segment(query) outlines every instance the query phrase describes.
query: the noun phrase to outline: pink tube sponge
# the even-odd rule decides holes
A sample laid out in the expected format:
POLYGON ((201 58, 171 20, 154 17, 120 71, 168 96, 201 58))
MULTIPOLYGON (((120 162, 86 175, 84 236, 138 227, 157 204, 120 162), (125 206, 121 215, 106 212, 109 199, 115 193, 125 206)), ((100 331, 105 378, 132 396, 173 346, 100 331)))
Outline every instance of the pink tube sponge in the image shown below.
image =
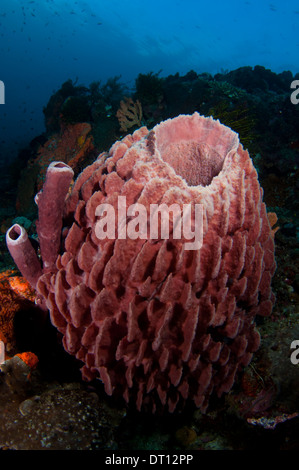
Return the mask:
MULTIPOLYGON (((195 113, 191 116, 179 116, 157 125, 151 132, 142 128, 113 145, 108 154, 103 154, 79 175, 65 204, 63 238, 61 251, 51 272, 45 272, 38 281, 38 291, 46 299, 52 322, 62 334, 65 349, 83 362, 82 375, 87 381, 99 376, 107 393, 123 396, 126 401, 135 402, 138 410, 147 405, 154 411, 161 405, 171 411, 182 406, 188 398, 205 412, 212 392, 220 396, 232 387, 237 371, 249 363, 261 340, 254 323, 255 315, 269 315, 274 301, 270 283, 275 270, 274 244, 257 175, 247 151, 243 150, 235 133, 218 122, 195 113), (171 231, 168 239, 132 238, 99 238, 96 232, 99 204, 110 204, 117 212, 119 196, 125 197, 126 207, 138 203, 149 210, 152 204, 197 204, 203 206, 203 246, 199 249, 185 250, 185 239, 176 239, 171 231)), ((127 214, 125 224, 127 228, 133 217, 127 214)), ((115 234, 121 231, 115 218, 115 234)))
POLYGON ((23 275, 33 288, 35 288, 37 281, 42 274, 42 268, 36 253, 28 237, 27 233, 24 228, 17 224, 15 224, 6 232, 6 243, 10 253, 22 275, 23 275))
POLYGON ((59 252, 62 226, 62 221, 65 199, 75 172, 66 164, 62 162, 52 162, 49 166, 46 175, 46 179, 42 191, 37 194, 36 201, 38 208, 39 219, 36 224, 37 228, 44 271, 50 271, 54 266, 59 252))

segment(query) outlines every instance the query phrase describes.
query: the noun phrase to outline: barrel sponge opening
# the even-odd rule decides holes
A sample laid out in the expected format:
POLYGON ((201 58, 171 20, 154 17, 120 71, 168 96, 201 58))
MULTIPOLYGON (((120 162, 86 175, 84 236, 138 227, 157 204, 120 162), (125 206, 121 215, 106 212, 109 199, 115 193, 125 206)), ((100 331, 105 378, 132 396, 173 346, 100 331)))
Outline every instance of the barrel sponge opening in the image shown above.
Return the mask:
POLYGON ((213 178, 219 174, 222 169, 224 161, 228 153, 233 149, 237 150, 239 142, 237 134, 227 127, 212 119, 202 117, 197 112, 191 116, 180 116, 174 119, 170 119, 160 124, 154 128, 156 149, 156 152, 162 160, 170 165, 178 176, 182 176, 189 186, 195 186, 199 185, 204 186, 211 184, 213 178))

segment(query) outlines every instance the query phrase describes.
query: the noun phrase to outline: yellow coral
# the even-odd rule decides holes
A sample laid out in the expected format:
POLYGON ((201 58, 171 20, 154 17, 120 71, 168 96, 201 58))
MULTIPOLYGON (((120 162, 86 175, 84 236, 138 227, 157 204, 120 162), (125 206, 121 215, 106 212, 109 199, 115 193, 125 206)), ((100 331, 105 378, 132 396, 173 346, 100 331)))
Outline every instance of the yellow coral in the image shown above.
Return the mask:
POLYGON ((180 445, 181 444, 184 447, 188 447, 194 443, 196 441, 197 437, 195 430, 190 427, 186 426, 183 426, 183 427, 177 430, 175 435, 176 439, 180 445))
POLYGON ((80 135, 77 140, 77 145, 78 143, 79 147, 82 147, 85 141, 86 137, 85 135, 80 135))
POLYGON ((135 103, 131 98, 125 97, 120 103, 120 107, 117 112, 116 115, 118 119, 121 126, 120 129, 121 131, 126 132, 134 126, 141 127, 142 115, 142 108, 141 104, 138 99, 135 103))
POLYGON ((280 227, 278 226, 274 228, 273 228, 276 223, 277 223, 278 219, 278 218, 275 212, 270 212, 267 214, 268 218, 271 228, 271 235, 274 239, 275 234, 280 227))
POLYGON ((248 109, 246 102, 240 103, 231 110, 229 103, 225 101, 219 101, 215 107, 210 108, 207 114, 213 116, 214 119, 218 119, 223 124, 229 127, 233 130, 239 134, 242 145, 247 148, 252 152, 258 150, 255 148, 256 134, 255 127, 256 119, 252 111, 248 109))

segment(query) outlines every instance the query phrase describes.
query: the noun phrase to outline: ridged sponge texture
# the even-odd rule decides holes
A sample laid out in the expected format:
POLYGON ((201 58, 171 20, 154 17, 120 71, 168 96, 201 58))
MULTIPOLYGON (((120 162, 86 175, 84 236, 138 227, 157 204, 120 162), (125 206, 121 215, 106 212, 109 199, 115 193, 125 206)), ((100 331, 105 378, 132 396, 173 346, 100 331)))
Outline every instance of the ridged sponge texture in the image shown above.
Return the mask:
MULTIPOLYGON (((249 154, 239 143, 238 135, 217 121, 196 114, 184 115, 163 122, 149 131, 144 127, 117 142, 79 175, 65 204, 63 243, 54 272, 43 274, 38 283, 38 290, 46 299, 52 322, 62 334, 65 349, 83 362, 82 375, 85 380, 101 379, 108 395, 122 395, 127 402, 135 404, 138 410, 149 408, 153 411, 161 407, 171 412, 182 407, 187 400, 192 400, 204 413, 212 393, 220 396, 231 389, 238 371, 249 363, 261 340, 254 321, 256 315, 268 316, 275 300, 270 285, 275 269, 274 244, 260 185, 249 154), (139 202, 150 212, 151 204, 203 205, 202 248, 185 250, 185 238, 176 239, 171 229, 169 238, 117 238, 118 196, 125 196, 126 208, 139 202), (110 204, 115 210, 116 238, 98 238, 96 231, 98 218, 96 211, 100 204, 110 204)), ((127 214, 125 221, 127 226, 133 218, 127 214)), ((194 226, 196 216, 192 211, 192 222, 194 226)))

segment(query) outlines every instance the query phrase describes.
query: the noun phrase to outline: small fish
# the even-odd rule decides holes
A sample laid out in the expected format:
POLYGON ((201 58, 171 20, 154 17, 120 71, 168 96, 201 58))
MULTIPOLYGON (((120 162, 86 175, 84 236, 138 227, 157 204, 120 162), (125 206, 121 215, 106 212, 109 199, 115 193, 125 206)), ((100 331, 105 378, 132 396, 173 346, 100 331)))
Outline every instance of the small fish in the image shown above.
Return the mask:
POLYGON ((290 148, 297 150, 299 150, 299 141, 291 141, 289 145, 290 148))

